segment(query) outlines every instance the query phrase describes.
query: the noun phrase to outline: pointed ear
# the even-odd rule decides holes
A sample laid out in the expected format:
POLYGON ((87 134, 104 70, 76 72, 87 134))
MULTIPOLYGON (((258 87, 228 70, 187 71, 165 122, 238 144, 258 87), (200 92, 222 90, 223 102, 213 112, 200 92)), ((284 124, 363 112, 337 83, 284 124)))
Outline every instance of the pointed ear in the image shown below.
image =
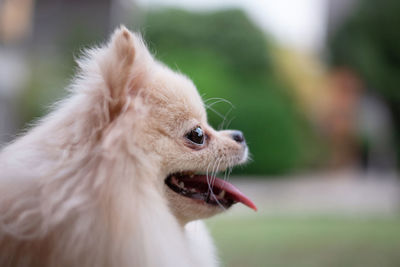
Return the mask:
POLYGON ((111 97, 115 101, 120 100, 125 97, 127 88, 132 72, 136 54, 137 53, 134 42, 135 42, 133 34, 123 26, 121 26, 115 30, 108 45, 108 51, 106 61, 108 61, 103 67, 103 75, 111 97))
POLYGON ((110 101, 109 107, 111 116, 117 114, 125 104, 128 97, 132 95, 139 89, 147 71, 147 67, 152 59, 150 54, 139 35, 133 33, 123 26, 121 26, 115 30, 109 42, 106 47, 106 52, 100 65, 101 70, 104 81, 107 88, 107 97, 110 101))

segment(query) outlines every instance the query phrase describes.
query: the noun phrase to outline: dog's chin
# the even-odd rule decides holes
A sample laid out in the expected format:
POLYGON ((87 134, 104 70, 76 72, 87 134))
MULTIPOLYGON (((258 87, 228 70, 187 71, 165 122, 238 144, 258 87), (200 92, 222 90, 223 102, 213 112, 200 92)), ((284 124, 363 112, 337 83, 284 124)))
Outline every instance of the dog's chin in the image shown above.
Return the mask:
POLYGON ((172 211, 179 221, 183 224, 193 220, 208 218, 230 208, 233 204, 240 202, 256 211, 256 208, 252 201, 239 191, 238 189, 228 182, 219 178, 197 173, 190 172, 181 172, 170 174, 165 180, 165 186, 166 194, 170 207, 172 211))
POLYGON ((217 205, 213 205, 207 204, 200 200, 192 199, 179 194, 170 189, 167 185, 166 187, 166 194, 170 208, 177 220, 183 225, 191 221, 208 218, 213 216, 224 211, 225 209, 217 205))

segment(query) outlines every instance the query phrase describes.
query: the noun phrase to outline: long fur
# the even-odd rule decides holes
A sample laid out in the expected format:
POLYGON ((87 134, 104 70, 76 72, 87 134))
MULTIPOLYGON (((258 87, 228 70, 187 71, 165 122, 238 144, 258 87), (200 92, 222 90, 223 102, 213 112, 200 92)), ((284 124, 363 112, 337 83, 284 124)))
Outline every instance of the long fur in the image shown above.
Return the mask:
POLYGON ((188 167, 205 169, 191 162, 191 157, 201 157, 209 162, 215 161, 218 152, 228 156, 224 168, 233 162, 233 150, 238 155, 238 148, 231 143, 231 152, 222 141, 230 142, 225 135, 209 130, 221 139, 209 148, 214 150, 198 154, 189 151, 184 160, 181 155, 184 148, 174 147, 176 142, 169 131, 181 131, 194 117, 206 124, 205 112, 201 100, 192 84, 180 74, 175 74, 153 59, 139 36, 122 27, 115 31, 108 44, 88 51, 78 63, 80 69, 69 90, 71 96, 56 105, 51 112, 24 135, 5 147, 0 154, 0 267, 21 266, 58 266, 62 267, 73 266, 216 266, 214 247, 202 223, 194 220, 198 214, 210 216, 218 212, 186 205, 184 211, 194 210, 191 219, 181 220, 171 203, 182 201, 173 195, 169 201, 163 181, 167 173, 188 167), (180 86, 191 88, 179 91, 180 86))

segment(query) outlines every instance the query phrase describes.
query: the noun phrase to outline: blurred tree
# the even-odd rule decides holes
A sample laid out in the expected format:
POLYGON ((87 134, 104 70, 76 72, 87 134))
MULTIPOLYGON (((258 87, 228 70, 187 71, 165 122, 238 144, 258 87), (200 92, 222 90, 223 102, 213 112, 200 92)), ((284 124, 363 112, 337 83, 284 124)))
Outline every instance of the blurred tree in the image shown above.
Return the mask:
POLYGON ((399 87, 400 81, 400 1, 396 0, 381 0, 379 3, 373 0, 362 0, 359 4, 354 12, 340 26, 331 36, 328 41, 328 44, 331 55, 331 62, 333 66, 345 66, 350 67, 358 73, 366 83, 368 89, 381 96, 389 106, 392 112, 395 124, 397 139, 397 151, 400 159, 400 91, 399 87))
POLYGON ((209 13, 195 13, 187 11, 171 9, 150 11, 142 28, 145 38, 152 49, 157 52, 157 57, 171 67, 180 70, 194 80, 201 94, 209 107, 208 111, 211 124, 225 128, 235 128, 243 130, 255 160, 240 172, 256 174, 273 174, 286 172, 305 165, 310 143, 310 134, 307 130, 307 124, 288 93, 284 85, 277 78, 272 61, 268 53, 271 49, 263 32, 251 22, 241 10, 225 10, 209 13), (218 97, 222 97, 233 103, 236 108, 232 110, 229 104, 224 101, 218 104, 213 105, 214 101, 219 101, 218 97))
MULTIPOLYGON (((309 126, 283 82, 278 78, 271 55, 272 45, 261 30, 253 24, 241 10, 228 10, 206 13, 196 13, 180 10, 164 9, 150 11, 145 17, 144 24, 140 28, 152 50, 156 53, 156 57, 171 67, 186 74, 193 79, 206 103, 211 124, 217 128, 227 128, 240 129, 245 133, 254 161, 245 168, 234 171, 249 174, 274 174, 283 173, 305 167, 315 159, 309 153, 316 146, 309 126), (218 98, 224 97, 227 101, 218 98), (234 109, 229 102, 233 103, 234 109)), ((32 58, 33 73, 21 102, 23 122, 27 122, 46 113, 45 107, 66 94, 61 85, 66 85, 73 69, 73 54, 78 55, 82 48, 90 46, 94 40, 99 40, 99 32, 90 30, 82 24, 77 24, 60 37, 57 47, 62 47, 62 52, 56 52, 57 56, 47 57, 38 56, 32 58)), ((137 21, 133 21, 133 28, 137 28, 137 21)))

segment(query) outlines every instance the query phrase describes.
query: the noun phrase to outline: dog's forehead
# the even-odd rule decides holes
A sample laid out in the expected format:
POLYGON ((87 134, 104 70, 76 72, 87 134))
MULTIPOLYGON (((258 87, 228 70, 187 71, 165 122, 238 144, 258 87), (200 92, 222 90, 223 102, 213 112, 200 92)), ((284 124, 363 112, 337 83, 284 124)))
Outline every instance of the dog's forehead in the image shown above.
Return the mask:
POLYGON ((206 112, 204 107, 203 102, 195 86, 191 80, 183 74, 177 73, 163 66, 159 73, 157 83, 160 91, 160 97, 165 98, 164 100, 168 102, 166 108, 187 113, 192 117, 202 120, 206 119, 206 112))
POLYGON ((179 98, 181 98, 179 103, 182 105, 185 105, 188 110, 189 111, 195 113, 194 115, 201 116, 203 116, 205 111, 204 110, 203 102, 195 86, 192 82, 192 81, 187 78, 184 76, 180 75, 181 77, 180 78, 180 82, 175 89, 175 95, 179 98))

